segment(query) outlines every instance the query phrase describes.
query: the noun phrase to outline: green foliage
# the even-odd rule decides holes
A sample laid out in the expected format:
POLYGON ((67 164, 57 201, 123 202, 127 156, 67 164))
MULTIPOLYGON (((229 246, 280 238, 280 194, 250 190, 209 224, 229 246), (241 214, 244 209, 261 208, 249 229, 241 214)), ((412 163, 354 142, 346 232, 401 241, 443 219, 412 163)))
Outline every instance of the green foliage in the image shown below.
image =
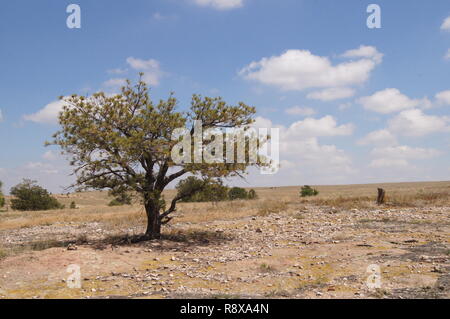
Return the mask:
POLYGON ((4 207, 5 203, 6 202, 3 194, 1 189, 2 187, 2 183, 0 180, 0 208, 4 207))
MULTIPOLYGON (((152 237, 159 237, 161 229, 161 224, 170 220, 168 216, 176 210, 176 203, 192 195, 185 192, 180 196, 175 197, 167 210, 162 199, 163 190, 175 180, 189 173, 207 178, 243 176, 250 165, 259 166, 266 166, 270 163, 261 162, 256 164, 227 162, 225 153, 222 160, 212 164, 204 162, 200 163, 193 161, 180 163, 173 160, 171 151, 185 138, 178 133, 181 128, 186 128, 188 137, 194 140, 194 123, 199 120, 202 131, 212 130, 224 132, 228 128, 246 129, 253 123, 256 109, 241 102, 236 105, 228 105, 221 97, 213 98, 193 95, 189 110, 185 112, 177 111, 178 101, 172 94, 165 100, 153 102, 149 95, 149 90, 142 78, 133 86, 129 80, 119 94, 111 95, 101 92, 88 96, 73 95, 62 99, 64 104, 63 109, 59 116, 60 131, 53 135, 51 144, 60 146, 64 153, 71 158, 71 164, 77 177, 76 186, 80 189, 106 189, 130 192, 140 195, 146 210, 149 222, 146 234, 152 237)), ((213 141, 206 141, 205 146, 213 141)))
POLYGON ((251 189, 248 193, 248 198, 249 200, 253 200, 258 198, 258 196, 255 190, 253 189, 251 189))
POLYGON ((36 181, 24 179, 23 182, 11 188, 10 194, 15 197, 11 201, 11 208, 15 210, 24 211, 37 211, 41 210, 62 209, 65 207, 62 204, 58 202, 56 198, 52 197, 50 193, 46 190, 38 185, 36 181))
POLYGON ((230 200, 246 199, 248 198, 248 194, 246 190, 243 188, 238 187, 234 187, 230 189, 228 193, 228 196, 230 200))
POLYGON ((132 203, 132 197, 130 194, 121 191, 119 192, 109 191, 110 196, 115 196, 115 198, 107 205, 112 206, 118 206, 131 205, 132 203))
POLYGON ((319 194, 319 191, 318 191, 307 185, 306 185, 301 188, 301 192, 300 193, 301 197, 305 197, 316 196, 319 194))
POLYGON ((191 176, 186 179, 179 182, 176 187, 177 191, 178 191, 177 196, 182 197, 182 202, 215 202, 224 201, 228 199, 228 187, 224 186, 221 180, 204 180, 191 176))

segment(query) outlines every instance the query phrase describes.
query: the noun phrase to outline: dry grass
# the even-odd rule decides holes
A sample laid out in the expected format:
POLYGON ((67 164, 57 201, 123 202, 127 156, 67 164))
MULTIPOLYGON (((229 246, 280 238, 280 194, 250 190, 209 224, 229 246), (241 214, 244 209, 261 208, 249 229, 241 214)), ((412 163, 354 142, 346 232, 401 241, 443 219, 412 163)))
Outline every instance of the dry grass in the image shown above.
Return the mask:
MULTIPOLYGON (((305 205, 314 205, 334 207, 343 209, 362 208, 377 208, 375 201, 378 187, 384 188, 387 193, 387 206, 410 207, 437 206, 450 206, 450 182, 431 182, 429 183, 411 183, 360 185, 330 186, 313 186, 320 191, 319 196, 305 199, 299 196, 300 187, 260 188, 256 189, 260 199, 247 201, 220 202, 216 204, 208 203, 180 203, 174 221, 176 223, 191 223, 195 224, 209 222, 217 220, 232 220, 250 216, 264 216, 275 213, 294 211, 305 205)), ((68 206, 74 200, 80 209, 70 209, 34 212, 21 212, 9 211, 0 213, 0 230, 7 230, 58 224, 79 224, 95 222, 102 223, 106 228, 119 230, 124 228, 145 225, 146 217, 142 206, 138 204, 132 206, 114 207, 107 206, 110 200, 106 192, 91 192, 66 195, 56 195, 60 201, 68 206)), ((164 193, 167 200, 171 199, 175 193, 172 189, 164 193)), ((303 218, 299 214, 297 218, 303 218)))

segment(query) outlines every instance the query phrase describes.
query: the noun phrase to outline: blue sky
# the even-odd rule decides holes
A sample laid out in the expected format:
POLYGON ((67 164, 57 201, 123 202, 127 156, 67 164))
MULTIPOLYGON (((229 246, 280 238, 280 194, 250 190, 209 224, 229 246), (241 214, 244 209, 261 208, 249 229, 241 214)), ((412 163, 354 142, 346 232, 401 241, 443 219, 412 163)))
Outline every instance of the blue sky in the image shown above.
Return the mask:
POLYGON ((242 185, 269 186, 311 184, 361 183, 430 180, 448 180, 450 175, 450 3, 446 0, 377 1, 291 0, 135 0, 131 2, 99 0, 60 1, 55 0, 25 1, 1 2, 0 9, 0 142, 3 146, 0 155, 0 180, 4 181, 6 191, 24 177, 35 179, 56 193, 70 183, 68 163, 58 155, 57 149, 43 147, 44 143, 58 128, 55 118, 60 105, 55 102, 60 95, 92 93, 101 90, 114 93, 125 78, 135 79, 139 71, 145 71, 155 99, 166 97, 170 91, 175 91, 182 109, 189 104, 191 94, 219 95, 231 103, 242 101, 257 107, 259 127, 281 127, 281 166, 278 174, 269 177, 253 172, 242 185), (72 2, 81 6, 81 29, 68 29, 66 7, 72 2), (381 7, 381 29, 368 29, 366 7, 373 2, 381 7))

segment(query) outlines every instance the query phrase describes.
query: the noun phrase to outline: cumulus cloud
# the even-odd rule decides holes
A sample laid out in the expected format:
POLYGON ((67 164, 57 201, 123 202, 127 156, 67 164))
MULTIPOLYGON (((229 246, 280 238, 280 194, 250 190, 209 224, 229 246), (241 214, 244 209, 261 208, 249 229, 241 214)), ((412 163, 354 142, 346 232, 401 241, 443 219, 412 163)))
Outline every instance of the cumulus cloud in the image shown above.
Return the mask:
POLYGON ((328 88, 330 89, 326 89, 312 92, 307 95, 307 98, 310 99, 325 101, 330 101, 348 98, 354 96, 356 92, 354 89, 350 88, 328 88))
POLYGON ((406 136, 411 136, 415 137, 424 136, 432 133, 441 132, 446 132, 450 131, 448 124, 450 120, 448 117, 441 117, 429 115, 424 114, 422 110, 416 109, 408 110, 402 112, 388 122, 389 128, 390 131, 406 136))
POLYGON ((358 141, 359 146, 360 145, 369 145, 373 144, 378 145, 396 145, 397 143, 397 139, 392 133, 385 129, 381 130, 373 131, 358 141))
POLYGON ((441 30, 448 31, 450 31, 450 16, 446 18, 441 26, 441 30))
POLYGON ((370 162, 369 167, 374 168, 406 168, 410 167, 410 165, 407 160, 401 159, 394 159, 382 158, 380 159, 375 159, 370 162))
POLYGON ((405 95, 401 93, 398 89, 394 88, 389 88, 384 90, 377 92, 371 96, 361 97, 358 101, 365 109, 384 114, 387 114, 413 108, 420 106, 425 107, 425 108, 430 107, 430 102, 427 98, 419 99, 412 99, 405 95))
POLYGON ((159 85, 161 77, 162 77, 166 74, 161 69, 160 64, 157 60, 153 59, 145 60, 132 57, 128 57, 126 61, 132 69, 144 73, 143 79, 146 83, 150 85, 155 86, 159 85))
POLYGON ((356 60, 333 65, 329 58, 315 55, 306 50, 289 50, 278 56, 266 57, 258 61, 254 61, 242 69, 239 74, 246 79, 257 81, 264 84, 274 86, 286 90, 302 90, 310 88, 341 88, 364 83, 368 80, 372 71, 379 62, 379 58, 369 57, 362 57, 356 60))
POLYGON ((58 116, 59 114, 62 110, 65 102, 61 100, 57 100, 59 101, 55 101, 48 104, 42 109, 35 113, 23 116, 24 120, 42 124, 56 124, 57 122, 58 116))
POLYGON ((349 50, 345 52, 342 56, 342 57, 349 58, 368 58, 372 59, 378 63, 381 63, 384 55, 378 51, 375 47, 371 46, 366 46, 362 45, 357 49, 349 50))
POLYGON ((294 123, 287 129, 286 134, 289 137, 295 138, 306 137, 322 137, 343 136, 347 136, 352 134, 354 129, 354 124, 348 124, 338 125, 334 117, 329 115, 319 119, 311 118, 307 118, 301 121, 298 121, 294 123))
POLYGON ((285 113, 290 115, 309 116, 313 115, 316 113, 315 110, 309 107, 305 107, 295 106, 285 110, 285 113))
POLYGON ((332 116, 326 116, 319 119, 310 118, 300 121, 295 122, 288 126, 274 125, 271 120, 260 117, 256 118, 255 127, 260 128, 269 128, 278 127, 280 130, 280 154, 281 158, 280 177, 287 173, 286 169, 290 168, 288 176, 292 177, 292 174, 313 174, 315 178, 319 179, 332 176, 337 177, 347 176, 356 172, 352 165, 352 160, 344 151, 339 149, 334 145, 323 145, 318 141, 322 137, 333 137, 349 135, 353 132, 353 124, 347 124, 339 125, 332 116))
POLYGON ((450 105, 450 90, 446 90, 448 91, 443 91, 436 94, 436 101, 439 103, 437 104, 446 105, 450 105))
POLYGON ((207 7, 211 7, 218 10, 228 10, 242 7, 244 1, 242 0, 194 0, 194 3, 200 6, 207 7))

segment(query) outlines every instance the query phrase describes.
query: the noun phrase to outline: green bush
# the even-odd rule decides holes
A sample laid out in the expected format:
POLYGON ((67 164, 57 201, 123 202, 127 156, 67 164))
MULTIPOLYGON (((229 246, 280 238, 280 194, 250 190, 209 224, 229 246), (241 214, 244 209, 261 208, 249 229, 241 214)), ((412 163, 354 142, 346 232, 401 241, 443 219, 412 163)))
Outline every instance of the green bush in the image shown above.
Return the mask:
POLYGON ((178 196, 183 196, 182 202, 213 202, 224 201, 228 199, 228 188, 223 184, 221 180, 204 180, 191 176, 179 182, 176 187, 178 196))
POLYGON ((5 199, 1 189, 2 187, 2 183, 0 180, 0 208, 4 207, 5 203, 5 199))
POLYGON ((77 208, 76 204, 73 200, 70 205, 70 209, 77 209, 77 208))
POLYGON ((228 196, 230 200, 247 199, 248 199, 248 195, 247 191, 243 188, 237 187, 233 187, 233 188, 229 190, 228 196))
POLYGON ((320 193, 315 189, 307 185, 301 188, 301 192, 300 193, 301 197, 317 196, 320 193))
POLYGON ((50 193, 46 190, 38 185, 36 181, 24 179, 23 182, 11 188, 10 194, 15 197, 11 201, 11 207, 13 210, 26 211, 37 211, 41 210, 62 209, 65 207, 62 204, 58 202, 56 198, 52 197, 50 193))

